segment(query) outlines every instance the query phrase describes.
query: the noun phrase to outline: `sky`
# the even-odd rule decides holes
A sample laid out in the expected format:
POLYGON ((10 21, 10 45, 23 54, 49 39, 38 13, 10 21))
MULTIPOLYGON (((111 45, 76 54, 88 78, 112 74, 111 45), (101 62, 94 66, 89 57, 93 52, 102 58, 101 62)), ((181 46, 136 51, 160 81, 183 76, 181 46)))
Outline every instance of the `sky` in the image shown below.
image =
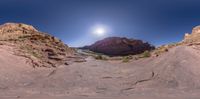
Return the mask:
POLYGON ((7 22, 25 23, 26 24, 32 25, 42 32, 46 32, 61 39, 63 41, 68 45, 72 47, 77 47, 91 44, 98 40, 102 39, 106 37, 116 36, 125 37, 143 40, 157 46, 164 44, 172 43, 181 41, 183 38, 185 33, 189 32, 189 34, 194 26, 200 25, 200 0, 0 0, 0 23, 3 24, 7 22), (103 28, 105 33, 104 35, 98 35, 93 32, 98 28, 103 28))

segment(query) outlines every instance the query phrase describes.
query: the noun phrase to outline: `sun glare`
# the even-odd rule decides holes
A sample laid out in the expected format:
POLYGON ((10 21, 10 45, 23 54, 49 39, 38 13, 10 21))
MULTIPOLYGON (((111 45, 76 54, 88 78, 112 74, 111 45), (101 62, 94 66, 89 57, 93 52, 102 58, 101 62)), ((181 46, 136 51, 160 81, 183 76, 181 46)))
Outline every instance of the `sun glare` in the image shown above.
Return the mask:
POLYGON ((105 36, 106 35, 108 31, 106 27, 105 29, 105 26, 95 26, 93 29, 93 34, 96 36, 100 36, 98 37, 105 36))
POLYGON ((99 36, 103 36, 105 33, 106 32, 104 28, 100 27, 98 28, 96 28, 94 32, 95 34, 99 36))

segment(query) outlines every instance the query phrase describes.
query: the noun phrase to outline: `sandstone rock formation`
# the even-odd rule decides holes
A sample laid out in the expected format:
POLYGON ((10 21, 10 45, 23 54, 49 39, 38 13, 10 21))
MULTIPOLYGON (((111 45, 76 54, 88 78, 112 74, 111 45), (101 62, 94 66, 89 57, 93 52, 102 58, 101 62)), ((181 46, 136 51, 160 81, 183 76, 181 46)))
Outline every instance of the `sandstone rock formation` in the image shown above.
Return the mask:
POLYGON ((83 47, 83 48, 88 49, 95 52, 101 53, 112 56, 128 55, 131 54, 138 54, 142 53, 147 50, 151 50, 154 49, 154 46, 153 46, 148 43, 144 43, 144 42, 140 40, 130 39, 123 37, 124 38, 120 37, 109 37, 107 38, 106 38, 102 40, 98 41, 93 44, 92 45, 83 47))
POLYGON ((191 35, 190 33, 186 33, 184 38, 183 42, 188 43, 193 43, 197 42, 195 43, 200 42, 200 26, 195 26, 197 27, 193 28, 191 35))
POLYGON ((16 50, 15 54, 21 56, 28 58, 30 60, 34 67, 54 67, 60 64, 62 64, 66 61, 66 57, 69 56, 73 55, 74 53, 73 49, 70 48, 57 38, 45 33, 43 33, 37 30, 32 26, 24 24, 18 23, 7 23, 5 24, 0 26, 0 43, 10 45, 12 45, 16 50))

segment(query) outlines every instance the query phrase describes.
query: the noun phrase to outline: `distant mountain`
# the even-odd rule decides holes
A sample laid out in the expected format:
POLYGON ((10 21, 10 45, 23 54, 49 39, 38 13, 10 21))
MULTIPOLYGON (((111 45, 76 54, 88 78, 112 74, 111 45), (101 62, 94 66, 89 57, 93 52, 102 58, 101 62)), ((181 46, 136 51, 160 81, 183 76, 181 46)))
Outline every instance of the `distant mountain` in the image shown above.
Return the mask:
POLYGON ((55 67, 60 64, 63 64, 66 60, 66 56, 69 56, 74 54, 74 51, 57 38, 45 33, 43 33, 37 30, 32 26, 20 23, 7 23, 0 26, 0 43, 2 43, 4 45, 8 45, 8 46, 12 45, 12 46, 15 50, 15 54, 21 56, 28 58, 31 62, 34 67, 55 67))
POLYGON ((117 56, 135 54, 139 54, 144 52, 145 51, 153 50, 155 47, 148 43, 146 43, 141 40, 130 39, 123 37, 110 37, 106 38, 102 40, 98 41, 93 44, 92 45, 83 47, 83 49, 88 49, 95 52, 101 53, 112 56, 117 56))

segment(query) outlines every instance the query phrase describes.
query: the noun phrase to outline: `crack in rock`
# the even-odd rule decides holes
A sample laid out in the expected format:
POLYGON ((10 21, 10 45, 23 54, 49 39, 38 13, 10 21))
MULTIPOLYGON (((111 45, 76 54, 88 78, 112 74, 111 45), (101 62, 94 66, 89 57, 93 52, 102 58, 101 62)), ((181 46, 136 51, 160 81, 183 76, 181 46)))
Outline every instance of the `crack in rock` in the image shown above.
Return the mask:
POLYGON ((47 76, 48 77, 49 77, 55 74, 56 72, 56 70, 54 70, 50 72, 47 76))
POLYGON ((122 92, 134 89, 136 87, 133 87, 140 83, 146 82, 151 80, 155 77, 155 73, 152 71, 151 77, 147 79, 144 79, 136 81, 135 83, 130 86, 132 87, 125 88, 120 91, 122 92))

